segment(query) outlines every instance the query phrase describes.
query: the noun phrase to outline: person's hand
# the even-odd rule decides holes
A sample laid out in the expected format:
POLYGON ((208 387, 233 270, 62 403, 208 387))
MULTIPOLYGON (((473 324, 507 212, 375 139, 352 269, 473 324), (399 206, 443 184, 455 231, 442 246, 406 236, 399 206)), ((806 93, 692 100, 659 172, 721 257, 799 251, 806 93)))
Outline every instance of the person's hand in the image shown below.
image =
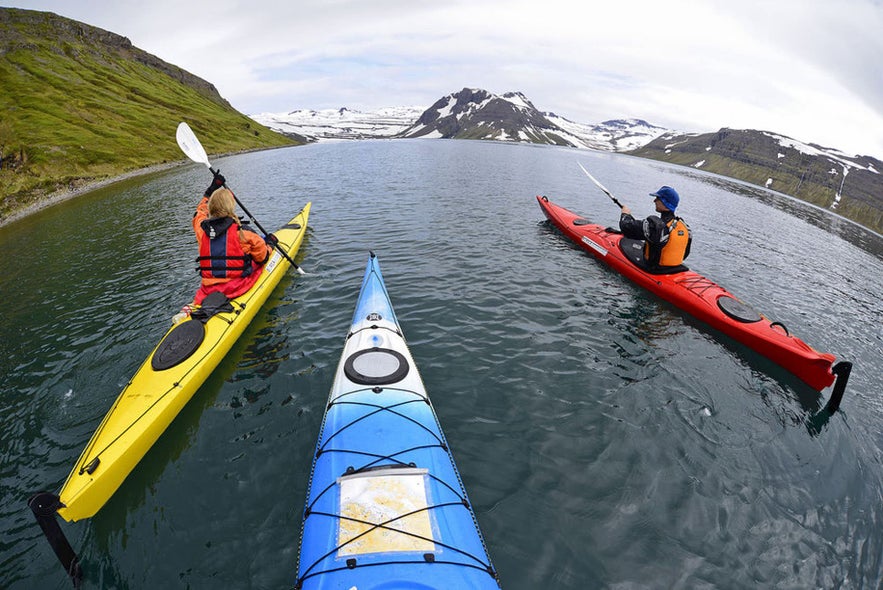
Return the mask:
POLYGON ((622 214, 629 215, 631 215, 631 211, 629 207, 627 206, 623 206, 621 210, 622 214))
POLYGON ((215 174, 211 184, 209 186, 204 193, 204 197, 210 197, 215 190, 224 186, 226 181, 224 175, 223 177, 218 170, 215 174))
POLYGON ((278 238, 273 234, 271 233, 264 237, 265 242, 268 246, 275 249, 278 244, 278 238))

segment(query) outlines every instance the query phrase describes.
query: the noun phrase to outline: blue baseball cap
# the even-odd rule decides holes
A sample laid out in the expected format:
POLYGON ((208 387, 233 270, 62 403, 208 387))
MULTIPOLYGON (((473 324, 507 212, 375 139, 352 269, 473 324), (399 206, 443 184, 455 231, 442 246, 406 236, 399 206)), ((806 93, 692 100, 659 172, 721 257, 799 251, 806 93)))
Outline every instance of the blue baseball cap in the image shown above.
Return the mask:
POLYGON ((651 193, 649 195, 659 199, 662 203, 669 211, 674 212, 679 203, 679 196, 676 190, 668 186, 663 186, 655 192, 651 193))

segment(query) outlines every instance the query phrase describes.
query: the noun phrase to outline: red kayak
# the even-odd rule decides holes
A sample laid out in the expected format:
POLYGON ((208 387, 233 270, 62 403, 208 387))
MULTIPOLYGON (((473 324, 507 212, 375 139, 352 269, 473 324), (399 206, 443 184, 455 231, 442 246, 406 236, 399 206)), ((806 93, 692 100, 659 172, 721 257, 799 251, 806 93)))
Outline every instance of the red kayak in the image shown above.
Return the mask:
POLYGON ((838 381, 828 406, 830 411, 836 411, 851 369, 851 363, 842 361, 835 365, 835 355, 818 352, 799 338, 790 334, 783 324, 771 321, 755 311, 721 286, 684 266, 678 267, 664 274, 652 273, 638 266, 643 258, 643 241, 625 238, 618 231, 593 224, 573 212, 554 204, 546 196, 537 196, 539 205, 548 219, 569 238, 613 269, 665 300, 773 361, 798 377, 815 390, 820 391, 838 381))

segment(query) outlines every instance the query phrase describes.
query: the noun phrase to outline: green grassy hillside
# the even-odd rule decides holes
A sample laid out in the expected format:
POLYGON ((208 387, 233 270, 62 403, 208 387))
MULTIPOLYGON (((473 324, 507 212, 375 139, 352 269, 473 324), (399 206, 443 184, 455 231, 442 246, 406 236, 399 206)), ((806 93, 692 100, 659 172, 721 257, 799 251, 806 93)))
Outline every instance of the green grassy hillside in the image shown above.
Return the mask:
POLYGON ((0 8, 0 200, 0 219, 39 200, 48 193, 157 164, 184 159, 174 139, 177 123, 187 121, 210 154, 296 144, 293 140, 269 130, 232 108, 217 92, 212 85, 137 48, 124 37, 49 13, 0 8))

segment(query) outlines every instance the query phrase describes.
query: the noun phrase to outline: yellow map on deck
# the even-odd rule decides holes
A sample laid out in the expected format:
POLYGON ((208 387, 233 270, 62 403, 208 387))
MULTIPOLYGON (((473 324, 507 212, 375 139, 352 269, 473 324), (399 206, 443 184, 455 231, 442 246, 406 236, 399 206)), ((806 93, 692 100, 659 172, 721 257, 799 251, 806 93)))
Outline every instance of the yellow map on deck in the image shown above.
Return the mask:
POLYGON ((425 485, 425 469, 389 469, 345 476, 338 479, 340 494, 339 552, 341 556, 386 552, 430 552, 434 550, 432 531, 425 485), (373 528, 379 524, 384 524, 384 528, 373 528))

